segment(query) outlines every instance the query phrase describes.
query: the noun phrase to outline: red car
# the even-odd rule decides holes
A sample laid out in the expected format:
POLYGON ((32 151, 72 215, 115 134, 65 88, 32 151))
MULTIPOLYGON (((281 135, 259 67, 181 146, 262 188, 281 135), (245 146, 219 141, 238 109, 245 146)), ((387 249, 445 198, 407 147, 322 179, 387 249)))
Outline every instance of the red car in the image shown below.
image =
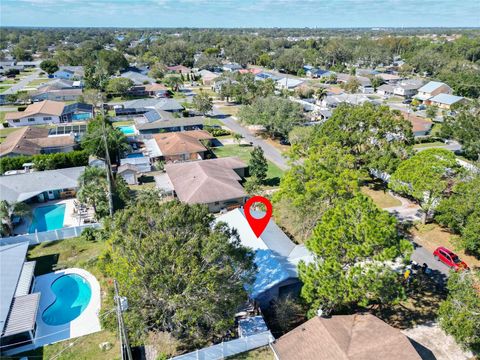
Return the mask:
POLYGON ((433 254, 435 259, 439 261, 442 261, 443 263, 457 271, 465 269, 469 269, 468 265, 465 262, 461 261, 459 257, 454 253, 450 250, 444 247, 438 247, 434 252, 433 254))

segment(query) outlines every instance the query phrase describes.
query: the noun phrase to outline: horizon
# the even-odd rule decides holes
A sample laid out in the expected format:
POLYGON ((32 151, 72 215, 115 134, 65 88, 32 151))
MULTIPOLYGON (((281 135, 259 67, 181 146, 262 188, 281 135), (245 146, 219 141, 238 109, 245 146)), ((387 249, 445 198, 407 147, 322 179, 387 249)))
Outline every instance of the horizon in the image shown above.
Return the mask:
POLYGON ((299 28, 320 29, 360 29, 451 28, 480 28, 480 2, 476 0, 465 0, 460 3, 450 0, 425 0, 420 3, 416 0, 341 0, 329 1, 305 0, 301 1, 291 0, 146 0, 87 0, 80 2, 73 0, 2 0, 0 6, 0 22, 2 27, 65 28, 172 28, 238 29, 280 28, 295 29, 299 28))

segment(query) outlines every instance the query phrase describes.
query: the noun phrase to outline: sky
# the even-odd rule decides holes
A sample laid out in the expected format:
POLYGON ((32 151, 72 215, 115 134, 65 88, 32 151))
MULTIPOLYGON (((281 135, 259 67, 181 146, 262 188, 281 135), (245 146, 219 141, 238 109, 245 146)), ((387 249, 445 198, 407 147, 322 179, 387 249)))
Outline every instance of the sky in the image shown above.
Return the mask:
POLYGON ((480 27, 480 0, 0 0, 0 26, 80 27, 262 27, 318 27, 322 28, 353 27, 480 27))

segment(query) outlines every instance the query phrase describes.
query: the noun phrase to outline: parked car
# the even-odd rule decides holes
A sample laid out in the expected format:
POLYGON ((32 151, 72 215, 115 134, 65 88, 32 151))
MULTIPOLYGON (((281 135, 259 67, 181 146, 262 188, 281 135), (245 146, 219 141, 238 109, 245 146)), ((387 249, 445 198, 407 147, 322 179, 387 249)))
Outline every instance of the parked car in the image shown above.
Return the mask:
POLYGON ((426 105, 422 104, 418 106, 417 109, 420 110, 425 110, 426 109, 426 105))
POLYGON ((438 261, 440 261, 457 271, 460 270, 469 269, 468 265, 464 262, 454 253, 450 250, 444 247, 439 247, 433 252, 434 258, 438 261))
POLYGON ((404 104, 410 104, 412 101, 412 99, 406 99, 401 102, 404 104))

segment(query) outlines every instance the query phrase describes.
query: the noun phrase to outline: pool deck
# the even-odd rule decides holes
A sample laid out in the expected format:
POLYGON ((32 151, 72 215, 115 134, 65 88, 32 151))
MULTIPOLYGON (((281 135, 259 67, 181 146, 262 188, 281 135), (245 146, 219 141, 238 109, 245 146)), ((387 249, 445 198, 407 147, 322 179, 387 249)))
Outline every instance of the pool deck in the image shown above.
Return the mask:
MULTIPOLYGON (((68 198, 70 199, 65 199, 49 201, 41 203, 37 203, 29 204, 32 210, 32 214, 35 208, 46 206, 65 204, 65 208, 64 219, 63 227, 69 227, 76 226, 80 225, 78 218, 74 216, 74 204, 75 198, 68 198)), ((24 222, 15 228, 15 234, 29 234, 29 228, 31 223, 31 219, 25 219, 24 222)))
POLYGON ((77 268, 68 268, 70 269, 61 270, 36 277, 33 292, 41 292, 39 307, 37 313, 36 323, 37 327, 34 343, 16 348, 5 353, 8 355, 12 355, 50 344, 86 335, 100 331, 101 327, 99 316, 101 305, 101 293, 100 286, 96 278, 90 273, 85 270, 77 268), (56 326, 48 325, 43 322, 42 316, 44 311, 55 301, 56 297, 51 288, 51 286, 56 279, 67 274, 77 274, 83 277, 89 282, 92 292, 90 302, 83 312, 75 319, 65 324, 56 326))

